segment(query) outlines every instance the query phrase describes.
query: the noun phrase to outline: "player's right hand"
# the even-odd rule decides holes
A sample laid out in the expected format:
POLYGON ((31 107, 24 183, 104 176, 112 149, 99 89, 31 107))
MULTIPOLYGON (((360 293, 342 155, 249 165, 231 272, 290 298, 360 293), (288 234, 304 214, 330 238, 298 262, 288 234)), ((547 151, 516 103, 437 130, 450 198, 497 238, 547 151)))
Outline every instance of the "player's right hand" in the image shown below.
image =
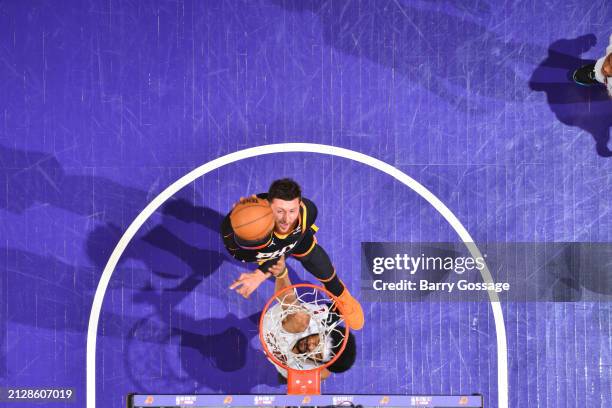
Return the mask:
POLYGON ((268 272, 272 273, 273 276, 276 276, 280 274, 285 270, 286 266, 284 254, 277 260, 276 264, 272 265, 268 270, 268 272))

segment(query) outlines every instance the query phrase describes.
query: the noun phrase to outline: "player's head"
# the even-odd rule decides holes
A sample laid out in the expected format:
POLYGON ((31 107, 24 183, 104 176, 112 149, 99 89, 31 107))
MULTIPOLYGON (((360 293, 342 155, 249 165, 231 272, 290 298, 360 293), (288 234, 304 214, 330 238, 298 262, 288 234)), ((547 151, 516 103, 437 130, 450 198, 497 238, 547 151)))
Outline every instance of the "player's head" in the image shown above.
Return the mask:
POLYGON ((290 178, 275 180, 271 185, 268 192, 268 197, 275 221, 275 227, 277 231, 282 234, 286 234, 292 230, 300 214, 301 190, 299 185, 290 178))
MULTIPOLYGON (((317 333, 304 337, 297 341, 294 347, 294 352, 297 354, 302 354, 315 352, 320 343, 320 335, 317 333)), ((315 359, 323 359, 323 354, 319 355, 315 355, 315 359)))
MULTIPOLYGON (((331 360, 340 350, 344 341, 344 328, 339 326, 331 332, 327 339, 326 344, 319 348, 320 342, 320 334, 314 334, 301 338, 295 345, 293 351, 300 354, 311 353, 316 353, 309 358, 324 362, 331 360)), ((334 363, 327 367, 328 370, 335 373, 341 373, 346 371, 351 368, 355 361, 356 357, 356 350, 355 337, 350 332, 345 349, 334 363)))

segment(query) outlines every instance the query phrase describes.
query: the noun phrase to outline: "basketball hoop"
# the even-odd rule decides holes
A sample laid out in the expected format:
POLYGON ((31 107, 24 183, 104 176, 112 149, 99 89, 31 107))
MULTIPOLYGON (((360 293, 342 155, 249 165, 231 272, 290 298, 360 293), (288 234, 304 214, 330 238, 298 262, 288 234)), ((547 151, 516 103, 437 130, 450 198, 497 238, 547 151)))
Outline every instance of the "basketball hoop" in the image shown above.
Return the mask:
POLYGON ((313 395, 320 394, 321 371, 335 362, 345 349, 349 335, 349 327, 344 323, 343 317, 336 307, 337 298, 324 288, 311 284, 296 284, 283 289, 273 295, 263 309, 260 320, 260 339, 265 353, 269 360, 287 372, 288 395, 300 394, 313 395), (309 315, 307 330, 300 333, 289 333, 283 328, 283 324, 288 316, 297 314, 309 315), (315 335, 319 335, 318 345, 312 350, 301 353, 294 352, 295 338, 300 336, 305 337, 315 335), (292 294, 290 302, 285 300, 292 294))

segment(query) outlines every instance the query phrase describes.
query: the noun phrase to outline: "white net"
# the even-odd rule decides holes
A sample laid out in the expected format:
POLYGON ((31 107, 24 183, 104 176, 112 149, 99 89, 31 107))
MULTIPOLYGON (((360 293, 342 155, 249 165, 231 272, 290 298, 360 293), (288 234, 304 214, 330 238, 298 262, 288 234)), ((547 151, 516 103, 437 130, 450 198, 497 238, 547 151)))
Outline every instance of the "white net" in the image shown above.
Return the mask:
POLYGON ((262 335, 269 353, 289 368, 297 370, 307 370, 322 366, 334 358, 341 348, 345 337, 345 332, 342 315, 337 311, 334 300, 329 298, 325 292, 319 289, 311 287, 304 287, 298 286, 276 294, 274 300, 267 310, 263 318, 262 335), (299 352, 296 345, 301 340, 311 336, 318 336, 318 344, 313 349, 299 352), (299 321, 304 327, 304 331, 296 332, 288 330, 291 318, 299 321))

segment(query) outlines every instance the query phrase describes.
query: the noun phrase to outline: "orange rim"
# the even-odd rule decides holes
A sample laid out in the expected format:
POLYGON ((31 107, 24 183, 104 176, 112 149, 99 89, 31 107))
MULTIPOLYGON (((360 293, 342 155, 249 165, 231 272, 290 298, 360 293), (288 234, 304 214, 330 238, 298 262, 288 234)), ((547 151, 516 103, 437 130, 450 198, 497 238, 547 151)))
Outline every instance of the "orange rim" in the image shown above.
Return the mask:
MULTIPOLYGON (((336 361, 344 351, 348 341, 349 331, 348 324, 345 324, 344 339, 341 347, 338 353, 328 362, 316 368, 305 370, 298 370, 290 368, 279 360, 269 351, 266 343, 263 337, 263 320, 266 312, 275 299, 283 293, 296 288, 313 288, 322 291, 331 299, 335 302, 337 302, 337 297, 327 290, 324 287, 312 284, 295 284, 285 288, 275 293, 267 302, 261 314, 259 322, 259 338, 265 353, 267 357, 277 365, 289 371, 308 372, 313 372, 320 371, 325 368, 328 367, 336 361)), ((344 316, 338 311, 338 312, 344 320, 344 316)))

